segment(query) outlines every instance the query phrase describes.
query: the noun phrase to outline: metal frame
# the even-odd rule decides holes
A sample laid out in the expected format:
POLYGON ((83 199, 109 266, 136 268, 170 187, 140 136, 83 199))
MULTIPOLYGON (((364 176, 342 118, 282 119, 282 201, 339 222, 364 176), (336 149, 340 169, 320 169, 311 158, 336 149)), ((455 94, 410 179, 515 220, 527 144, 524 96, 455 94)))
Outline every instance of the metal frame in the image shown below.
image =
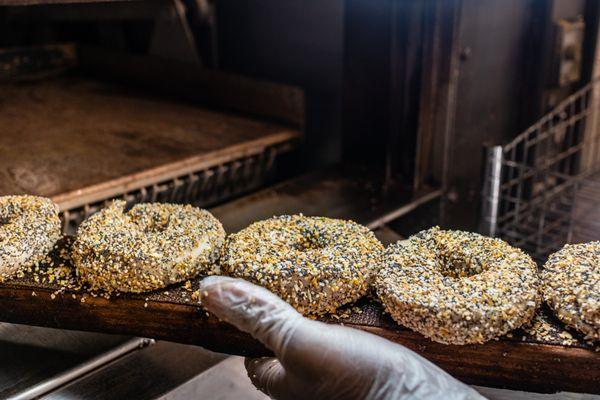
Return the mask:
POLYGON ((132 338, 126 342, 107 351, 58 375, 51 378, 36 385, 30 387, 23 391, 10 396, 10 400, 25 400, 36 399, 73 381, 134 351, 153 345, 156 342, 152 339, 140 338, 132 338))
POLYGON ((289 150, 289 143, 264 147, 255 154, 251 154, 226 162, 206 167, 202 167, 185 174, 161 179, 158 175, 156 181, 136 188, 135 182, 129 184, 129 191, 107 198, 94 199, 82 205, 62 209, 60 214, 63 225, 63 233, 72 235, 82 221, 105 206, 109 202, 115 199, 123 199, 130 205, 143 202, 162 202, 186 204, 193 204, 197 206, 208 206, 259 187, 267 178, 274 168, 277 154, 289 150))
MULTIPOLYGON (((532 254, 541 261, 568 242, 587 240, 583 236, 573 237, 573 231, 580 221, 581 213, 577 213, 577 208, 587 201, 598 202, 598 197, 594 198, 600 187, 600 137, 593 117, 599 110, 600 80, 595 80, 567 98, 551 111, 505 146, 494 146, 486 149, 486 171, 484 176, 480 230, 484 234, 500 237, 532 254)), ((594 239, 593 232, 589 239, 594 239)))

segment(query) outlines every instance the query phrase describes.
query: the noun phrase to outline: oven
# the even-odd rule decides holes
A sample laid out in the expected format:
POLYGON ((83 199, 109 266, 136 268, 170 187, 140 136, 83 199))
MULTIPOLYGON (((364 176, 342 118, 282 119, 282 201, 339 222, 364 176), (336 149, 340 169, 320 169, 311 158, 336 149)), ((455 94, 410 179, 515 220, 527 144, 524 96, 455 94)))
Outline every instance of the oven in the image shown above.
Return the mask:
MULTIPOLYGON (((6 0, 0 7, 0 195, 27 193, 50 197, 59 205, 64 234, 75 234, 78 224, 115 198, 129 203, 158 202, 190 204, 210 209, 231 233, 254 221, 280 214, 299 213, 351 219, 370 227, 386 245, 432 225, 480 231, 527 249, 540 260, 565 242, 598 237, 600 219, 583 217, 597 212, 599 160, 597 110, 598 93, 596 40, 600 7, 595 1, 530 1, 430 0, 421 2, 344 0, 318 2, 206 0, 6 0)), ((0 398, 103 398, 109 387, 116 399, 184 398, 199 390, 213 391, 215 382, 237 388, 239 397, 249 388, 239 386, 239 365, 222 353, 159 340, 2 323, 0 327, 0 351, 6 361, 0 368, 0 398)), ((476 385, 542 390, 543 381, 514 383, 463 370, 461 377, 476 385)), ((557 379, 548 389, 589 391, 591 386, 562 385, 557 379)))

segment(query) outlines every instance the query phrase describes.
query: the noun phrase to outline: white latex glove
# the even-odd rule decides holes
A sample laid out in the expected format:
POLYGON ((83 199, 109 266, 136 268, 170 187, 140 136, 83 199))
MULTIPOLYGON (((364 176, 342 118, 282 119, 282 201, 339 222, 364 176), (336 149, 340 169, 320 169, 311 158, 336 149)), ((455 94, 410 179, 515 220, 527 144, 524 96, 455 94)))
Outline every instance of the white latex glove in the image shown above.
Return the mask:
POLYGON ((240 279, 214 276, 206 278, 201 282, 202 304, 207 310, 223 320, 250 334, 275 353, 276 358, 246 359, 246 366, 250 379, 257 388, 276 399, 310 399, 484 399, 477 392, 452 377, 428 361, 406 348, 374 335, 351 328, 327 324, 302 317, 295 309, 267 290, 240 279))

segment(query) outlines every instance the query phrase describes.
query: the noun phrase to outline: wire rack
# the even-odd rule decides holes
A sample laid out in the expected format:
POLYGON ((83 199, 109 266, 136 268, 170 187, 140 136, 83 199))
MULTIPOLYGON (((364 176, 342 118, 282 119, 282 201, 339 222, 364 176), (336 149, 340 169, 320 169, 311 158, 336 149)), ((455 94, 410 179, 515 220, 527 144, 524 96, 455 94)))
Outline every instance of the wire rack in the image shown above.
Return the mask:
POLYGON ((600 239, 600 222, 598 206, 600 202, 600 107, 600 80, 595 80, 572 95, 505 146, 491 146, 486 149, 486 162, 483 187, 481 229, 482 233, 503 238, 510 243, 527 251, 540 261, 567 243, 595 240, 600 239))
POLYGON ((128 206, 143 202, 163 202, 185 204, 192 204, 200 207, 204 207, 220 202, 261 186, 274 169, 276 162, 276 157, 280 152, 289 150, 280 146, 268 146, 258 153, 209 167, 199 169, 182 176, 178 176, 137 188, 126 193, 63 210, 60 214, 65 234, 74 234, 80 223, 89 216, 103 208, 111 201, 115 199, 122 199, 126 201, 128 206))

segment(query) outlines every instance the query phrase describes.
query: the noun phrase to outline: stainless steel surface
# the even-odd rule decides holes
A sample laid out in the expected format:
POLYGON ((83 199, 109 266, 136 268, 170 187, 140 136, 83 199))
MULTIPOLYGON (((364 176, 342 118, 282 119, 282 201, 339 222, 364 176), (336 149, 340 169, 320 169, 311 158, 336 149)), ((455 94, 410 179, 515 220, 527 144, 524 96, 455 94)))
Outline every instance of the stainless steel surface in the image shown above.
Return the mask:
POLYGON ((167 0, 159 10, 154 19, 154 29, 151 38, 148 51, 150 54, 170 59, 177 60, 199 66, 203 64, 197 48, 196 42, 186 15, 186 8, 183 2, 176 0, 167 0))
POLYGON ((275 215, 302 213, 306 215, 317 215, 335 218, 351 219, 374 229, 395 218, 399 217, 440 196, 442 191, 432 188, 412 194, 401 189, 391 190, 385 195, 380 189, 381 174, 374 169, 356 166, 337 165, 332 167, 304 174, 269 187, 265 189, 212 208, 211 211, 222 223, 227 232, 237 232, 257 220, 269 218, 275 215))
POLYGON ((1 323, 0 328, 0 389, 0 398, 7 398, 49 379, 53 378, 127 341, 130 337, 72 331, 64 331, 47 328, 1 323))
MULTIPOLYGON (((577 199, 585 197, 585 193, 596 193, 594 187, 600 184, 597 177, 600 170, 600 132, 593 119, 600 110, 599 94, 600 80, 595 80, 572 95, 509 143, 502 146, 500 184, 498 189, 497 174, 489 173, 485 177, 482 207, 484 211, 483 232, 503 238, 512 244, 527 251, 540 261, 567 243, 574 241, 573 232, 582 221, 576 208, 577 199)), ((497 153, 489 153, 488 164, 497 165, 497 153)), ((589 240, 600 239, 600 230, 596 230, 592 235, 588 235, 589 240)), ((579 200, 579 206, 585 206, 585 201, 579 200)), ((592 199, 592 204, 597 204, 598 199, 592 199)))
POLYGON ((557 44, 554 57, 559 65, 556 72, 558 76, 554 77, 560 87, 567 87, 580 81, 582 73, 583 45, 585 34, 585 22, 582 15, 577 18, 573 19, 562 18, 555 23, 557 39, 557 44))
POLYGON ((486 148, 485 153, 485 160, 484 183, 482 199, 482 208, 481 225, 480 229, 483 234, 490 236, 496 236, 498 212, 498 206, 500 198, 501 173, 502 167, 502 146, 491 146, 486 148))
POLYGON ((443 192, 441 189, 437 189, 419 196, 415 196, 415 198, 406 204, 405 204, 370 221, 367 225, 371 229, 382 227, 385 224, 409 213, 422 205, 442 196, 443 192))
MULTIPOLYGON (((111 364, 73 382, 43 397, 45 399, 59 400, 68 399, 110 400, 117 399, 137 400, 155 399, 173 392, 179 387, 229 356, 211 352, 198 347, 164 342, 157 343, 140 351, 133 352, 111 364)), ((215 393, 197 393, 194 399, 215 399, 215 393)))
POLYGON ((9 397, 12 400, 24 400, 35 399, 48 393, 92 371, 118 359, 126 354, 155 343, 153 339, 133 338, 126 342, 103 353, 91 359, 53 377, 45 380, 20 392, 14 394, 9 397))
POLYGON ((247 372, 244 366, 244 359, 241 357, 231 356, 197 376, 185 384, 160 397, 160 400, 187 400, 191 399, 232 400, 267 400, 270 398, 255 388, 248 377, 247 372))

